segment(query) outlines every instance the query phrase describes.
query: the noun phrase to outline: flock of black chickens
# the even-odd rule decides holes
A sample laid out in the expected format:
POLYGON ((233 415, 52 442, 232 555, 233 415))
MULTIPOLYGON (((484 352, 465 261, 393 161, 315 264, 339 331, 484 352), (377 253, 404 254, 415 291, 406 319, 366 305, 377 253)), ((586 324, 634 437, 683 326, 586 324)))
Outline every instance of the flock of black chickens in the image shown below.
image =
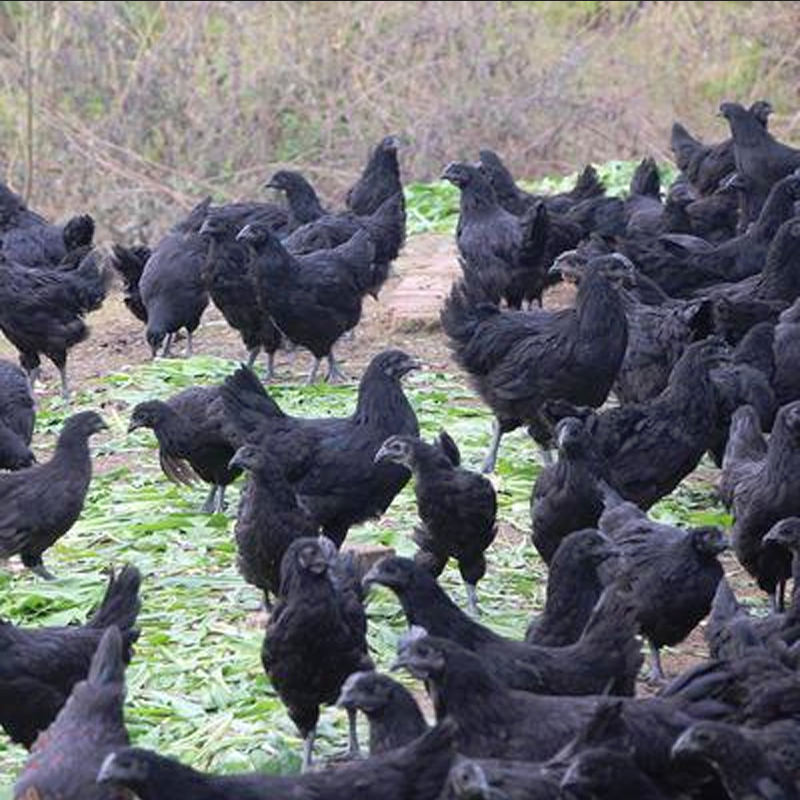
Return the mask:
POLYGON ((732 138, 709 147, 675 123, 671 143, 680 175, 665 192, 654 160, 641 161, 626 198, 609 197, 592 166, 563 195, 535 196, 522 191, 495 152, 483 150, 477 163, 451 163, 442 175, 461 190, 457 242, 463 271, 442 308, 441 323, 458 363, 496 419, 484 473, 493 471, 503 434, 524 426, 544 453, 531 501, 533 543, 549 570, 545 607, 521 641, 507 640, 479 622, 479 586, 497 530, 497 501, 492 481, 461 466, 459 447, 446 432, 426 443, 401 382, 420 362, 398 349, 375 354, 360 381, 356 407, 349 418, 302 419, 284 413, 252 369, 264 351, 271 379, 279 348, 304 348, 314 356, 310 382, 326 359, 328 381, 344 378, 333 347, 358 324, 366 295, 378 296, 405 241, 405 211, 396 136, 379 142, 341 212, 328 211, 300 173, 279 171, 267 185, 286 195, 286 203, 199 204, 152 248, 116 246, 108 258, 95 249, 90 216, 52 226, 4 186, 0 195, 0 329, 19 352, 22 368, 0 362, 0 552, 48 579, 42 556, 79 518, 91 479, 90 437, 105 427, 92 410, 67 418, 50 461, 38 465, 30 448, 35 419, 32 390, 43 355, 57 366, 68 402, 67 353, 89 333, 83 318, 102 303, 115 271, 123 281, 126 307, 144 323, 152 355, 167 355, 182 334, 188 350, 209 300, 241 336, 249 360, 218 386, 200 386, 134 407, 129 428, 153 430, 164 475, 177 483, 208 483, 207 513, 224 513, 226 487, 246 473, 234 529, 240 573, 260 592, 269 615, 262 652, 263 667, 303 740, 303 775, 211 776, 130 744, 124 720, 125 666, 134 654, 141 576, 133 565, 112 574, 105 597, 84 625, 26 630, 0 620, 0 724, 9 738, 32 751, 14 792, 19 800, 220 799, 497 800, 715 798, 783 800, 800 799, 800 473, 800 330, 800 152, 777 141, 768 131, 770 104, 722 104, 732 138), (685 529, 651 520, 647 510, 678 488, 707 453, 721 470, 718 493, 734 517, 731 539, 714 526, 685 529), (383 514, 413 475, 419 518, 414 559, 390 556, 371 564, 343 545, 350 527, 383 514), (375 585, 392 590, 409 623, 393 665, 422 682, 432 705, 433 726, 408 688, 376 670, 367 646, 366 593, 375 585), (311 769, 320 706, 335 704, 350 718, 348 765, 311 769), (729 547, 773 604, 769 616, 753 616, 737 600, 719 558, 729 547), (660 649, 681 643, 706 619, 707 659, 667 682, 660 649), (465 586, 466 612, 436 582, 450 558, 456 561, 465 586), (539 308, 547 288, 563 282, 576 284, 574 306, 555 311, 539 308), (649 644, 651 693, 635 698, 643 658, 641 637, 649 644), (356 721, 359 711, 369 722, 369 757, 360 757, 356 721))

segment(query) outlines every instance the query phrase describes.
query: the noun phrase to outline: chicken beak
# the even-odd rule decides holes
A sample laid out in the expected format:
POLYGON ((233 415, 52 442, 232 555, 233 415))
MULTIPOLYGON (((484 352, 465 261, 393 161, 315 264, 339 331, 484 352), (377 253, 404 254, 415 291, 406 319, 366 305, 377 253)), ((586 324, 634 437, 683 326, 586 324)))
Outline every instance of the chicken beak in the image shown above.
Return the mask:
POLYGON ((136 420, 131 420, 128 427, 128 432, 129 434, 143 427, 142 423, 136 420))

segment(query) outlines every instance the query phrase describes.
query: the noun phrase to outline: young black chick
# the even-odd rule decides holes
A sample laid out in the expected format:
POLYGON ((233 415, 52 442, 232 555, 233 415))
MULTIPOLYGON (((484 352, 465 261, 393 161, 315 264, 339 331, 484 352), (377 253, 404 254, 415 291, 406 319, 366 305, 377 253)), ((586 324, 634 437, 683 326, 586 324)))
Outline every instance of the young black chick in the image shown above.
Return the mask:
POLYGON ((642 631, 650 643, 652 662, 651 677, 662 682, 664 675, 660 660, 660 647, 678 644, 685 639, 710 610, 723 570, 718 557, 729 546, 722 531, 713 527, 703 527, 684 530, 650 520, 645 513, 632 503, 622 502, 610 494, 605 511, 600 520, 600 529, 621 549, 622 569, 632 582, 632 590, 642 631))
MULTIPOLYGON (((304 740, 303 770, 311 768, 316 729, 321 705, 335 703, 347 677, 354 672, 373 669, 373 665, 367 653, 366 631, 367 625, 359 582, 353 575, 353 567, 340 557, 333 543, 323 537, 298 539, 289 546, 281 564, 281 599, 274 609, 268 625, 262 651, 262 663, 267 674, 304 740)), ((358 754, 354 710, 349 710, 350 728, 350 755, 358 754)))
POLYGON ((66 704, 50 727, 37 740, 27 764, 15 786, 15 797, 58 797, 68 800, 117 800, 116 791, 96 783, 98 771, 109 754, 130 744, 122 713, 125 696, 125 668, 123 639, 118 628, 110 627, 105 632, 96 650, 86 679, 75 686, 66 704))
POLYGON ((70 416, 64 424, 58 439, 54 455, 47 463, 35 465, 19 471, 0 475, 0 505, 4 510, 0 526, 0 560, 19 553, 24 565, 44 579, 54 578, 44 566, 42 554, 69 530, 81 514, 92 476, 92 461, 88 442, 91 436, 108 427, 96 412, 88 411, 70 416))
POLYGON ((223 513, 225 489, 241 472, 240 468, 229 466, 235 451, 223 433, 222 408, 215 402, 220 396, 220 388, 195 386, 178 393, 166 401, 154 400, 141 403, 134 408, 129 427, 129 433, 141 428, 152 429, 158 441, 160 464, 165 475, 176 484, 191 485, 197 477, 212 486, 202 509, 203 513, 223 513))
POLYGON ((271 609, 270 595, 279 595, 282 560, 288 548, 296 539, 316 536, 320 530, 301 506, 281 467, 266 448, 253 445, 245 445, 236 451, 229 465, 231 469, 241 469, 247 472, 248 477, 242 492, 234 531, 238 550, 237 566, 246 581, 263 591, 265 607, 271 609))
POLYGON ((673 757, 689 757, 693 760, 699 759, 711 766, 719 775, 730 800, 798 800, 800 793, 790 775, 786 773, 772 752, 761 747, 755 737, 745 736, 745 730, 723 723, 703 722, 693 726, 682 734, 672 747, 673 757))
POLYGON ((428 726, 413 695, 397 681, 376 672, 357 672, 347 678, 336 705, 343 709, 361 711, 369 721, 370 756, 379 755, 409 744, 427 731, 428 726))
POLYGON ((451 556, 456 559, 466 589, 469 609, 474 615, 478 615, 477 584, 486 572, 485 552, 494 540, 497 531, 496 522, 497 502, 494 488, 487 478, 460 467, 460 453, 456 444, 446 432, 442 431, 436 444, 429 444, 417 438, 406 436, 393 436, 386 440, 374 458, 376 463, 389 462, 406 467, 414 475, 417 506, 422 525, 415 530, 414 539, 419 548, 414 560, 438 577, 451 556))

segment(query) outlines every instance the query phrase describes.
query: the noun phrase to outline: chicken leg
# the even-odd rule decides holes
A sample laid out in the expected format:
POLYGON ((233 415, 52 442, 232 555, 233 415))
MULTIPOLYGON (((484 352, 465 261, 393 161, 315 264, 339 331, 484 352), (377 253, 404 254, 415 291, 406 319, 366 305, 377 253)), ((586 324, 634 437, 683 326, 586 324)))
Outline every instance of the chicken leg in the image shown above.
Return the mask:
POLYGON ((253 348, 248 351, 248 355, 246 363, 249 368, 253 368, 260 352, 261 348, 257 346, 258 347, 253 348))
POLYGON ((483 464, 482 471, 485 474, 493 473, 495 469, 501 441, 503 433, 500 421, 496 419, 493 422, 492 440, 489 451, 483 464))
POLYGON ((663 684, 666 680, 663 670, 660 657, 660 649, 651 641, 649 641, 650 657, 651 664, 647 680, 651 683, 658 684, 663 684))
POLYGON ((301 769, 301 773, 306 773, 310 771, 313 763, 313 752, 316 735, 316 726, 309 731, 303 741, 303 755, 301 769))
POLYGON ((331 384, 347 382, 347 377, 341 370, 335 357, 332 350, 327 357, 328 363, 328 371, 326 377, 326 381, 331 384))

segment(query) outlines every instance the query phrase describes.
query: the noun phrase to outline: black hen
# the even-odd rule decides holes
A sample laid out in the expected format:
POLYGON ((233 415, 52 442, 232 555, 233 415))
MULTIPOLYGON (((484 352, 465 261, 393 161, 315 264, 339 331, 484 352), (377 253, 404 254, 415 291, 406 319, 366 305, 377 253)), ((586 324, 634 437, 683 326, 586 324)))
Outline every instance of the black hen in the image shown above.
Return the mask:
POLYGON ((716 771, 721 779, 728 797, 732 800, 750 800, 757 797, 766 800, 797 800, 800 795, 792 776, 784 770, 772 747, 767 748, 756 732, 717 722, 704 722, 693 726, 682 734, 673 747, 673 755, 678 759, 689 758, 693 761, 700 760, 716 771))
POLYGON ((632 694, 636 675, 642 662, 634 618, 635 610, 628 597, 614 588, 606 592, 596 607, 580 639, 567 647, 541 647, 504 638, 471 618, 454 604, 432 576, 408 559, 391 557, 381 561, 366 574, 364 583, 384 585, 396 593, 410 626, 422 627, 432 635, 452 640, 477 655, 500 683, 511 688, 541 694, 581 695, 609 691, 615 694, 632 694))
POLYGON ((250 370, 242 368, 226 380, 222 392, 230 434, 237 445, 248 441, 263 444, 283 467, 301 503, 327 536, 340 546, 351 526, 383 514, 408 481, 408 471, 393 464, 374 464, 374 458, 382 443, 391 435, 419 436, 416 416, 402 389, 401 379, 420 364, 401 351, 387 350, 374 357, 362 377, 355 412, 347 418, 306 419, 287 416, 277 405, 250 370))
POLYGON ((710 446, 710 452, 717 466, 721 467, 727 445, 732 416, 740 406, 748 405, 756 411, 761 430, 770 431, 778 407, 772 385, 774 370, 774 327, 769 321, 754 326, 739 344, 733 354, 731 364, 714 371, 712 376, 717 396, 717 417, 713 439, 710 446))
POLYGON ((124 800, 124 794, 116 788, 98 784, 96 779, 101 766, 109 754, 127 746, 129 742, 123 714, 125 694, 125 664, 123 652, 126 647, 118 628, 114 626, 106 629, 93 657, 86 680, 77 684, 53 723, 37 740, 27 764, 15 786, 15 798, 60 798, 64 800, 124 800))
POLYGON ((305 775, 281 777, 260 773, 244 775, 213 776, 201 773, 149 751, 131 748, 113 754, 107 758, 98 776, 98 782, 130 790, 141 800, 175 800, 178 796, 197 800, 331 800, 434 800, 438 800, 453 758, 453 725, 444 723, 409 745, 387 754, 339 769, 326 770, 305 775))
POLYGON ((16 470, 30 466, 36 461, 30 448, 35 420, 34 402, 27 377, 21 369, 9 362, 0 359, 0 469, 16 470))
POLYGON ((37 224, 28 224, 4 230, 0 235, 0 255, 14 264, 34 268, 57 268, 77 250, 92 247, 95 230, 95 224, 93 218, 87 214, 70 218, 63 226, 45 223, 37 224))
POLYGON ((84 679, 89 671, 91 661, 106 628, 116 626, 123 634, 123 657, 126 663, 130 660, 132 643, 138 638, 138 632, 134 627, 140 606, 139 596, 140 574, 134 567, 126 567, 116 575, 112 575, 104 599, 97 610, 84 625, 31 629, 18 628, 7 622, 0 622, 0 724, 13 741, 30 748, 40 732, 48 728, 66 701, 75 684, 84 679))
MULTIPOLYGON (((735 171, 736 165, 733 139, 730 138, 716 145, 706 145, 695 138, 677 121, 672 127, 671 146, 677 166, 701 195, 708 195, 715 191, 723 180, 735 171)), ((766 101, 756 101, 749 109, 758 122, 766 128, 773 107, 766 101)))
MULTIPOLYGON (((746 455, 748 465, 738 465, 738 459, 726 454, 725 469, 735 468, 737 478, 731 485, 734 518, 733 535, 734 548, 738 559, 763 590, 775 595, 776 606, 782 606, 782 595, 785 582, 790 575, 790 557, 780 548, 762 546, 762 540, 774 524, 787 517, 800 515, 800 487, 798 481, 800 474, 800 401, 782 407, 777 415, 766 454, 754 461, 746 455)), ((732 433, 731 448, 735 444, 732 433)))
POLYGON ((223 513, 225 488, 237 478, 241 471, 229 466, 234 451, 223 431, 224 418, 219 400, 222 390, 218 387, 204 387, 196 386, 182 391, 165 401, 156 400, 143 402, 134 407, 128 432, 149 427, 154 433, 159 445, 159 459, 164 474, 175 483, 189 485, 199 478, 212 486, 202 509, 204 513, 223 513))
POLYGON ((387 676, 374 672, 359 672, 347 677, 336 705, 345 709, 359 711, 367 717, 369 724, 370 756, 380 755, 408 744, 424 734, 428 729, 427 723, 413 695, 403 686, 387 676))
POLYGON ((92 463, 88 440, 93 435, 107 427, 97 413, 89 411, 76 414, 66 420, 60 433, 54 454, 47 463, 33 466, 12 473, 0 474, 0 504, 5 510, 0 525, 0 559, 19 554, 24 565, 43 578, 52 579, 42 560, 43 553, 70 529, 81 513, 92 476, 92 463))
POLYGON ((548 229, 538 224, 539 206, 533 206, 520 218, 502 208, 498 203, 490 183, 478 167, 464 163, 450 163, 441 176, 461 190, 460 213, 456 234, 457 245, 463 259, 462 266, 467 277, 481 288, 492 302, 497 303, 504 298, 512 309, 520 309, 524 300, 537 299, 541 305, 541 295, 547 283, 546 271, 550 265, 544 263, 542 258, 548 229))
POLYGON ((239 229, 223 216, 212 216, 205 221, 199 231, 200 236, 209 239, 207 258, 203 270, 203 277, 212 301, 222 314, 229 325, 239 332, 248 354, 248 366, 253 366, 260 352, 264 351, 268 356, 267 380, 274 376, 274 358, 282 342, 282 335, 261 303, 255 279, 250 269, 251 249, 245 244, 235 241, 239 229))
MULTIPOLYGON (((457 746, 459 753, 470 757, 514 759, 540 762, 554 756, 582 730, 595 713, 602 698, 542 696, 506 689, 479 657, 453 642, 412 631, 409 637, 401 643, 396 664, 426 683, 439 720, 449 716, 457 725, 457 746)), ((656 699, 642 700, 627 699, 621 701, 625 722, 629 730, 637 764, 652 775, 669 774, 671 745, 691 723, 692 719, 676 701, 656 699)))
POLYGON ((366 231, 360 231, 344 244, 334 249, 320 251, 297 257, 288 252, 275 234, 266 225, 248 225, 238 233, 237 239, 248 243, 255 252, 251 266, 263 303, 280 331, 291 341, 309 350, 316 359, 307 380, 310 384, 315 380, 321 359, 328 358, 328 380, 344 379, 333 354, 333 347, 343 334, 355 327, 361 318, 363 295, 372 284, 375 249, 366 231))
MULTIPOLYGON (((274 610, 267 628, 262 653, 263 666, 304 741, 303 767, 305 771, 311 767, 316 730, 321 705, 336 703, 345 679, 353 673, 374 668, 367 652, 367 621, 362 602, 361 587, 352 561, 339 556, 332 542, 321 537, 297 539, 287 549, 281 565, 281 600, 274 610)), ((350 755, 358 753, 355 725, 355 711, 350 709, 350 755)))
POLYGON ((359 179, 349 190, 346 197, 347 207, 357 216, 368 216, 374 213, 386 200, 403 192, 398 159, 398 150, 400 146, 400 139, 396 136, 388 136, 381 140, 372 153, 359 179))
MULTIPOLYGON (((711 375, 712 370, 730 360, 727 349, 721 340, 708 339, 690 345, 683 354, 673 370, 667 387, 657 398, 646 404, 632 404, 598 413, 587 414, 586 427, 607 470, 608 483, 625 498, 646 509, 674 490, 683 479, 694 470, 711 442, 717 413, 716 396, 711 375)), ((577 410, 564 408, 565 415, 575 415, 577 410)))
POLYGON ((263 591, 266 608, 271 608, 270 595, 278 596, 280 588, 281 563, 288 548, 297 538, 312 537, 318 534, 318 527, 301 506, 281 467, 266 448, 253 445, 244 445, 235 452, 229 467, 246 470, 248 476, 241 497, 234 531, 238 552, 237 564, 240 572, 246 581, 263 591))
POLYGON ((139 284, 140 295, 147 314, 146 338, 154 358, 163 344, 162 356, 169 355, 173 337, 184 328, 187 334, 186 355, 192 355, 193 335, 208 304, 208 295, 203 278, 203 267, 206 261, 208 248, 208 241, 196 232, 185 232, 175 229, 163 237, 153 250, 144 267, 139 284))
POLYGON ((707 527, 685 530, 652 521, 634 504, 611 500, 600 520, 600 528, 619 547, 622 564, 621 568, 630 582, 641 630, 650 643, 652 660, 651 675, 657 680, 664 680, 659 648, 677 644, 684 640, 709 612, 718 585, 724 573, 718 557, 728 546, 721 529, 707 527))
POLYGON ((613 255, 592 260, 579 283, 575 307, 555 312, 502 311, 474 293, 473 288, 463 283, 456 286, 445 303, 441 319, 458 363, 469 374, 476 389, 495 414, 494 439, 484 467, 485 472, 494 469, 502 435, 524 424, 532 426, 532 432, 539 443, 549 443, 551 428, 542 414, 542 406, 550 399, 597 407, 604 403, 615 380, 627 347, 627 322, 620 288, 633 272, 630 263, 623 257, 613 255))
POLYGON ((351 213, 324 216, 297 229, 283 240, 284 247, 295 256, 306 255, 323 250, 331 250, 345 244, 362 229, 367 232, 374 247, 374 261, 370 282, 363 290, 376 298, 389 275, 393 261, 397 258, 404 243, 406 222, 403 195, 398 194, 385 200, 371 216, 359 217, 351 213))
POLYGON ((108 284, 108 274, 102 269, 97 252, 91 252, 84 256, 77 268, 68 271, 27 269, 8 264, 0 265, 0 329, 19 353, 21 366, 28 372, 32 385, 38 377, 41 355, 47 357, 59 369, 63 398, 69 400, 69 388, 66 365, 69 350, 87 338, 89 330, 84 320, 86 314, 99 308, 105 298, 108 284))
POLYGON ((477 584, 486 572, 485 552, 496 537, 497 496, 489 479, 460 467, 460 453, 456 444, 446 432, 442 431, 436 444, 428 444, 414 437, 394 436, 385 441, 375 457, 376 463, 390 462, 408 468, 414 476, 417 507, 422 525, 415 530, 414 539, 419 549, 414 559, 436 576, 440 575, 451 556, 456 560, 466 587, 469 610, 478 615, 477 584))
POLYGON ((619 552, 609 539, 595 530, 579 530, 566 537, 558 547, 549 566, 545 605, 542 614, 531 621, 526 632, 526 641, 530 644, 549 647, 562 647, 574 643, 580 638, 605 587, 616 569, 615 565, 619 552))
POLYGON ((778 323, 775 327, 773 355, 775 372, 773 378, 773 387, 779 406, 800 399, 800 298, 792 306, 780 314, 778 323))
POLYGON ((538 476, 531 495, 532 541, 544 562, 550 564, 565 538, 577 530, 595 527, 603 508, 603 481, 607 479, 607 469, 598 454, 597 449, 583 422, 574 418, 565 418, 557 424, 555 431, 558 454, 558 462, 545 467, 538 476))
POLYGON ((779 142, 769 133, 762 119, 750 109, 746 109, 739 104, 726 102, 720 106, 720 114, 727 119, 731 130, 737 172, 748 181, 749 189, 742 222, 745 226, 757 217, 765 201, 770 190, 775 183, 800 167, 800 151, 779 142))
POLYGON ((270 178, 265 187, 285 193, 289 212, 288 227, 290 232, 300 227, 326 216, 330 213, 323 206, 314 188, 304 176, 299 172, 288 170, 280 170, 270 178))

